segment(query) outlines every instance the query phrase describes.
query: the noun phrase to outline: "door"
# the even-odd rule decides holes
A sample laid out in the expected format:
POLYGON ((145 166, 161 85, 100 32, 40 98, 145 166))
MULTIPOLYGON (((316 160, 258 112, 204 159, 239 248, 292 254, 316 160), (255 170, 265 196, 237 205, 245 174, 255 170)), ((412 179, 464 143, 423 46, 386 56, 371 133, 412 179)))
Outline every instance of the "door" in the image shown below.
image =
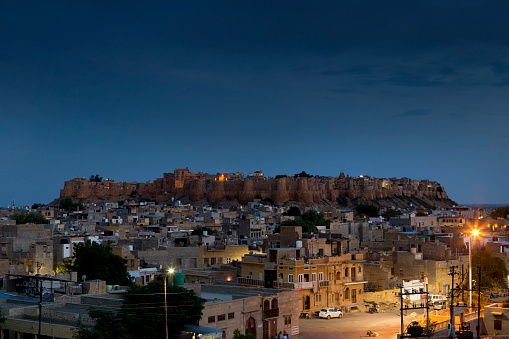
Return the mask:
POLYGON ((357 303, 356 294, 357 289, 356 291, 356 289, 352 289, 351 292, 351 299, 352 303, 357 303))

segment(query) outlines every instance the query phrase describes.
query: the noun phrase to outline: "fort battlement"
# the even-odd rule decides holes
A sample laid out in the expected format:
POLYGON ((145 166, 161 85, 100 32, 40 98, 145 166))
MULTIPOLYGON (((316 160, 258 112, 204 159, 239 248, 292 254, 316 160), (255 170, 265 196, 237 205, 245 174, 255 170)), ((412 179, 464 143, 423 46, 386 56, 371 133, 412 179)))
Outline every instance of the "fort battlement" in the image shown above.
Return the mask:
POLYGON ((231 174, 226 173, 214 175, 200 172, 192 173, 186 169, 175 169, 173 173, 164 173, 162 178, 144 183, 132 182, 116 182, 112 180, 105 180, 98 182, 90 181, 84 178, 77 178, 65 182, 60 194, 60 198, 70 197, 80 199, 85 199, 93 197, 113 197, 128 196, 134 194, 147 197, 152 197, 162 202, 168 201, 172 198, 177 199, 188 195, 191 201, 195 201, 206 198, 211 202, 218 202, 226 198, 235 199, 243 205, 259 196, 264 199, 271 199, 277 203, 293 200, 309 203, 319 203, 324 200, 334 201, 341 196, 352 199, 362 197, 369 200, 394 196, 401 196, 432 197, 442 199, 448 199, 447 194, 440 184, 435 181, 425 180, 414 180, 406 178, 374 178, 369 176, 353 177, 341 173, 338 177, 292 177, 272 178, 261 175, 244 177, 241 173, 231 174))

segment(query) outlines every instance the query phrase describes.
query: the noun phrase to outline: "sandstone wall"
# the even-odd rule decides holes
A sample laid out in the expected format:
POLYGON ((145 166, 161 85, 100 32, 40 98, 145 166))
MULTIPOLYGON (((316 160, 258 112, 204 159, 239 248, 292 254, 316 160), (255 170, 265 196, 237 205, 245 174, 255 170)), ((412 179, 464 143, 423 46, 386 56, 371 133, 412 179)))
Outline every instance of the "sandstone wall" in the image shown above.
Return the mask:
POLYGON ((263 199, 271 199, 278 203, 294 200, 310 203, 320 203, 325 199, 333 202, 341 195, 352 199, 362 197, 368 199, 384 198, 390 196, 401 195, 422 197, 427 196, 439 198, 447 198, 447 194, 436 181, 423 180, 419 181, 406 178, 398 179, 381 179, 369 177, 353 177, 341 175, 337 177, 302 178, 288 177, 278 179, 262 177, 238 180, 224 181, 224 176, 200 173, 190 173, 188 169, 177 169, 172 173, 164 173, 163 177, 146 183, 126 182, 117 182, 110 180, 106 180, 99 182, 92 182, 84 178, 77 178, 65 182, 59 198, 71 197, 81 199, 86 199, 90 197, 118 197, 136 194, 143 196, 155 197, 162 202, 188 195, 193 202, 205 198, 212 202, 218 202, 224 199, 236 199, 243 205, 259 196, 263 199))

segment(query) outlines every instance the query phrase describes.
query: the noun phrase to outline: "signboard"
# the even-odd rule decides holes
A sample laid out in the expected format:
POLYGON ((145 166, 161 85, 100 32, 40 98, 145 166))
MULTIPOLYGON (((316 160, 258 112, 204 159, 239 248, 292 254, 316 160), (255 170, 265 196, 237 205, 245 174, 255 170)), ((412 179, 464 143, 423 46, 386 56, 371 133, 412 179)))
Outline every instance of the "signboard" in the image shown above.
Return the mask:
POLYGON ((292 326, 291 331, 291 335, 298 335, 299 333, 299 327, 297 324, 296 326, 292 326))

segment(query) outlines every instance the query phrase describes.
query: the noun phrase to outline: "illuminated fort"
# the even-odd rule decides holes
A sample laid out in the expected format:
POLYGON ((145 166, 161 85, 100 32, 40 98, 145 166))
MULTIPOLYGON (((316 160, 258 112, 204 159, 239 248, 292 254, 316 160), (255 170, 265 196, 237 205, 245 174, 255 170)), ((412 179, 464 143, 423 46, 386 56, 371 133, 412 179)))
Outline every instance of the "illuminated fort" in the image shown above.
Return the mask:
POLYGON ((338 177, 296 177, 292 176, 276 178, 266 177, 261 171, 257 171, 245 177, 243 173, 228 173, 208 174, 200 172, 192 174, 187 167, 183 169, 175 169, 173 173, 164 173, 162 178, 144 183, 130 182, 117 182, 108 179, 99 182, 91 181, 85 178, 77 178, 65 182, 64 187, 60 193, 60 198, 72 197, 77 199, 117 197, 122 198, 135 194, 140 196, 154 198, 159 202, 164 202, 188 196, 191 201, 197 201, 206 197, 210 202, 219 202, 224 199, 236 199, 239 203, 244 204, 256 198, 271 199, 277 203, 293 200, 309 203, 319 203, 324 200, 335 201, 341 196, 352 199, 362 197, 368 199, 386 198, 392 196, 406 196, 429 197, 444 199, 448 198, 447 194, 437 181, 423 180, 414 180, 406 178, 399 179, 395 178, 386 179, 367 176, 353 177, 341 173, 338 177))

